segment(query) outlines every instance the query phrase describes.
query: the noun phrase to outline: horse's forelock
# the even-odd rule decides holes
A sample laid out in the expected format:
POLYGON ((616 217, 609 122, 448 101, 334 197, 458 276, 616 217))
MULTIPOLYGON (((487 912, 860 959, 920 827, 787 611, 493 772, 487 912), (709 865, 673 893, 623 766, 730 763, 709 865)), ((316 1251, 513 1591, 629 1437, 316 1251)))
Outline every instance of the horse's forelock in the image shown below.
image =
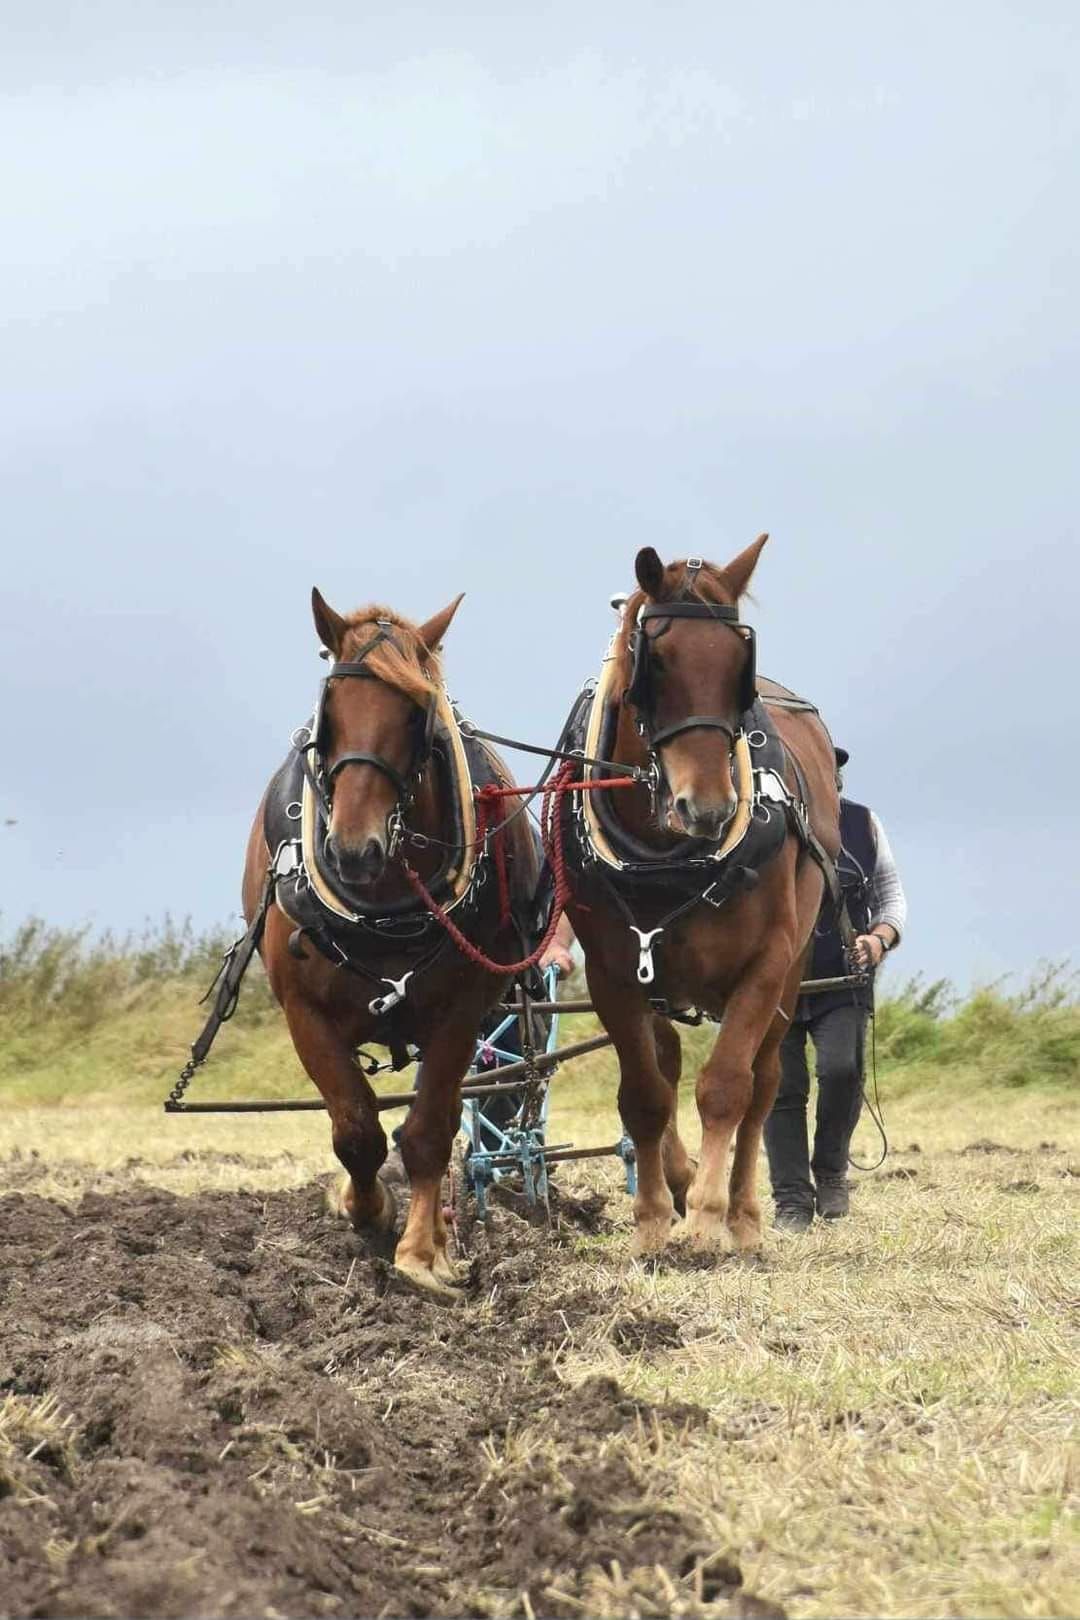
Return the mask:
POLYGON ((377 634, 380 620, 389 623, 395 632, 393 642, 383 641, 364 657, 364 662, 377 677, 423 706, 435 692, 441 676, 439 657, 424 646, 417 626, 390 609, 373 604, 347 616, 348 629, 340 655, 343 661, 356 658, 377 634))

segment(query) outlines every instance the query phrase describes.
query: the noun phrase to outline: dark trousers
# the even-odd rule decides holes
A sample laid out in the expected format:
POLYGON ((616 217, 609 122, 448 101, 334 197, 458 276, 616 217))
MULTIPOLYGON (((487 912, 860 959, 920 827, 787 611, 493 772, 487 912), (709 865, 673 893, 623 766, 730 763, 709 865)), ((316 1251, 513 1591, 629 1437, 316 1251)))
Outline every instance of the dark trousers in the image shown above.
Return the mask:
POLYGON ((814 1210, 814 1183, 846 1177, 849 1145, 862 1108, 866 1009, 850 1005, 835 1006, 803 1022, 794 1022, 780 1046, 781 1076, 777 1099, 763 1130, 775 1202, 814 1210), (807 1122, 810 1081, 806 1045, 808 1036, 814 1043, 818 1089, 813 1157, 809 1153, 807 1122))

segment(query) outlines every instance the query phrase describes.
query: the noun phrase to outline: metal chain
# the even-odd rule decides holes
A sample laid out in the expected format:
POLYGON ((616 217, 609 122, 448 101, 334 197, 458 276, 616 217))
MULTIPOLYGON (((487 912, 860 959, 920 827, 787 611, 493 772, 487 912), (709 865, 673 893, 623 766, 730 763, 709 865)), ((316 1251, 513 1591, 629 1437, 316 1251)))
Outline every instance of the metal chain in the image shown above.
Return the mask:
POLYGON ((200 1064, 193 1057, 189 1057, 176 1082, 165 1101, 164 1107, 166 1112, 183 1111, 184 1107, 183 1098, 200 1064))

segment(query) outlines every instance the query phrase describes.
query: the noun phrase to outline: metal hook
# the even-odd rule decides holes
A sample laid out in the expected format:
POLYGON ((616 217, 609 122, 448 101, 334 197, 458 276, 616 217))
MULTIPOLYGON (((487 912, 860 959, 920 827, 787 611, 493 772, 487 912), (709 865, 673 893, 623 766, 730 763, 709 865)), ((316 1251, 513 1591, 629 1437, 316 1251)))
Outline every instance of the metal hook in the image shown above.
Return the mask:
POLYGON ((391 987, 387 993, 372 1000, 368 1009, 373 1016, 378 1017, 390 1011, 405 999, 407 982, 412 976, 413 970, 409 969, 399 981, 384 975, 383 982, 391 987))
POLYGON ((636 976, 640 984, 651 984, 655 978, 655 971, 653 959, 654 941, 665 932, 663 926, 650 930, 642 930, 630 923, 631 931, 637 935, 639 946, 639 956, 636 976))
POLYGON ((387 852, 388 859, 395 859, 400 849, 404 833, 404 824, 400 804, 395 806, 388 820, 388 830, 389 834, 387 852))

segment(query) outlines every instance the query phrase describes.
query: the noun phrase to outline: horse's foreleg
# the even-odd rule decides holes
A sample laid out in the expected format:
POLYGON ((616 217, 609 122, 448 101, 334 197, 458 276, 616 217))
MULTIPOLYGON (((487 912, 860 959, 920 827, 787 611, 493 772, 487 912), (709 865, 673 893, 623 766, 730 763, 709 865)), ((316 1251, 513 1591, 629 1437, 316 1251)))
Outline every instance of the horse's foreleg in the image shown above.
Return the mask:
MULTIPOLYGON (((757 1172, 763 1128, 774 1103, 780 1080, 780 1045, 787 1030, 797 1001, 805 963, 805 951, 801 951, 789 967, 787 978, 776 1012, 753 1061, 752 1093, 748 1109, 738 1129, 729 1185, 730 1201, 727 1222, 736 1249, 749 1250, 758 1247, 761 1241, 761 1213, 757 1193, 757 1172)), ((815 900, 806 909, 806 915, 815 916, 815 900)))
POLYGON ((672 1194, 676 1212, 682 1216, 686 1214, 686 1192, 693 1178, 694 1165, 680 1137, 677 1120, 678 1104, 678 1092, 682 1063, 681 1043, 678 1032, 669 1020, 656 1013, 653 1019, 653 1029, 658 1061, 671 1093, 671 1105, 670 1116, 662 1137, 662 1159, 665 1179, 672 1194))
POLYGON ((760 1204, 757 1195, 757 1171, 763 1127, 774 1102, 780 1078, 779 1045, 787 1025, 782 1015, 778 1013, 753 1063, 753 1084, 749 1106, 738 1128, 729 1186, 730 1199, 727 1222, 735 1248, 742 1251, 753 1250, 760 1246, 762 1233, 760 1204))
POLYGON ((376 1176, 387 1154, 387 1139, 378 1118, 375 1095, 366 1077, 355 1065, 351 1045, 318 1006, 296 995, 286 998, 284 1010, 297 1055, 324 1098, 330 1116, 334 1151, 348 1174, 334 1205, 358 1229, 365 1227, 386 1230, 393 1225, 395 1214, 393 1199, 376 1176))
POLYGON ((424 1047, 418 1090, 400 1135, 401 1154, 410 1182, 410 1200, 407 1224, 396 1250, 394 1266, 418 1285, 447 1296, 457 1276, 447 1251, 447 1232, 442 1213, 442 1183, 460 1121, 462 1080, 475 1051, 476 1020, 446 1021, 424 1047))
POLYGON ((594 1008, 612 1038, 620 1065, 618 1108, 626 1129, 634 1143, 637 1163, 637 1190, 634 1201, 635 1230, 632 1253, 640 1257, 659 1252, 668 1241, 675 1207, 664 1171, 664 1134, 671 1116, 673 1091, 660 1066, 650 1010, 641 1006, 637 995, 618 986, 587 960, 587 977, 594 1008))
MULTIPOLYGON (((733 1137, 753 1106, 755 1086, 753 1065, 766 1032, 774 1017, 783 987, 783 966, 766 970, 760 966, 737 987, 728 999, 721 1030, 713 1050, 698 1079, 696 1094, 702 1125, 702 1143, 698 1169, 687 1196, 689 1234, 696 1248, 730 1250, 733 1236, 741 1248, 747 1227, 743 1219, 736 1234, 729 1229, 729 1156, 733 1137)), ((741 1191, 747 1179, 745 1165, 737 1183, 741 1191)), ((753 1134, 747 1136, 747 1155, 753 1134)), ((756 1133, 759 1139, 763 1114, 756 1133)))

